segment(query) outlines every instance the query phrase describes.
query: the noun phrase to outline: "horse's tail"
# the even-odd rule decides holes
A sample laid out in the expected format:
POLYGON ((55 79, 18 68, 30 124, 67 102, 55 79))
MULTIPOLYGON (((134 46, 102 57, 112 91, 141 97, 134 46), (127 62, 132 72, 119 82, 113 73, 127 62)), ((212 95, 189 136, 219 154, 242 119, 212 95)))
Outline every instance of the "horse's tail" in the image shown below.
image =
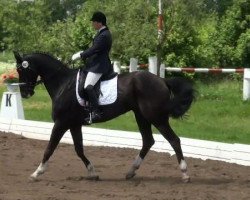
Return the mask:
POLYGON ((193 85, 191 81, 184 78, 176 77, 174 78, 168 79, 164 79, 170 91, 170 104, 168 104, 168 109, 170 112, 170 116, 174 118, 179 118, 181 117, 187 112, 195 98, 195 91, 193 87, 193 85))

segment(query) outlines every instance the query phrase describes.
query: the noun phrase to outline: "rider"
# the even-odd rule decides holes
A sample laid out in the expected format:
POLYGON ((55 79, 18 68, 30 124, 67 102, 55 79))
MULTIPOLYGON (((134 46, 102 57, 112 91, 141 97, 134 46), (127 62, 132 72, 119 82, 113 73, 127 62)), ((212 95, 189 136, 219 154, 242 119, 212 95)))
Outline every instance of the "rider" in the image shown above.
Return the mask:
POLYGON ((84 51, 80 51, 72 56, 72 60, 80 59, 86 59, 86 66, 85 70, 88 72, 85 81, 84 88, 87 93, 90 102, 92 106, 92 119, 97 120, 101 118, 101 114, 98 108, 98 98, 94 90, 95 85, 101 77, 102 75, 106 75, 114 71, 110 61, 109 54, 112 44, 112 37, 106 23, 106 16, 102 12, 96 11, 98 12, 94 12, 92 18, 91 17, 92 24, 97 33, 93 40, 93 43, 91 47, 84 51))

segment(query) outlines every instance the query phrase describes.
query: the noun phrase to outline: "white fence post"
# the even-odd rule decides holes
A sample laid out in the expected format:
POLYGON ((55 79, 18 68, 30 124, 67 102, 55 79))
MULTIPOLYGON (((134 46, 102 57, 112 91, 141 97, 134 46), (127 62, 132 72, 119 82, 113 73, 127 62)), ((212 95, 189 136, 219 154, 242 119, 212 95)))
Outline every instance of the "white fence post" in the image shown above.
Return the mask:
POLYGON ((165 78, 165 64, 161 64, 160 67, 160 76, 161 78, 165 78))
POLYGON ((148 58, 149 62, 149 72, 153 73, 153 74, 157 75, 157 57, 155 56, 151 57, 148 58))
POLYGON ((138 60, 135 58, 130 58, 129 72, 137 71, 138 60))
POLYGON ((119 61, 114 61, 113 66, 114 72, 118 73, 119 75, 121 72, 121 66, 119 61))
POLYGON ((243 87, 243 100, 248 100, 250 97, 250 68, 245 68, 244 71, 243 87))

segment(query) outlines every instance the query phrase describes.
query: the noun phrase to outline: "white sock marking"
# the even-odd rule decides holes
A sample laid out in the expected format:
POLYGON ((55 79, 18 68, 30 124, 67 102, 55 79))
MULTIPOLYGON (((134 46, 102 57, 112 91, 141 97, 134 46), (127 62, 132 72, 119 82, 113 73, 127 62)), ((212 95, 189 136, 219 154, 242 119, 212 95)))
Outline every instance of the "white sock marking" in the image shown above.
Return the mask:
POLYGON ((143 160, 139 155, 137 155, 133 163, 133 168, 134 166, 137 170, 139 168, 143 160))
POLYGON ((187 170, 187 165, 185 160, 181 160, 180 164, 180 168, 182 172, 186 172, 187 170))
POLYGON ((87 167, 88 171, 88 175, 91 176, 89 177, 96 176, 96 173, 93 165, 90 163, 87 167))
POLYGON ((40 175, 44 173, 46 170, 48 165, 47 162, 46 163, 42 164, 44 163, 40 163, 40 164, 36 170, 31 176, 32 178, 36 178, 40 175))

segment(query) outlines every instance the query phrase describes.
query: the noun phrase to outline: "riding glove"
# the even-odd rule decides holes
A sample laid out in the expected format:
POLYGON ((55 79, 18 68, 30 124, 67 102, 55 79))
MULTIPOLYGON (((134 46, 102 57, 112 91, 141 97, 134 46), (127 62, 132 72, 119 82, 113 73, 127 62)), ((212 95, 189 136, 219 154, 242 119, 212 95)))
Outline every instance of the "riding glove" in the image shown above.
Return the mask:
POLYGON ((81 53, 84 51, 80 51, 76 53, 72 56, 72 61, 77 60, 81 58, 81 53))

